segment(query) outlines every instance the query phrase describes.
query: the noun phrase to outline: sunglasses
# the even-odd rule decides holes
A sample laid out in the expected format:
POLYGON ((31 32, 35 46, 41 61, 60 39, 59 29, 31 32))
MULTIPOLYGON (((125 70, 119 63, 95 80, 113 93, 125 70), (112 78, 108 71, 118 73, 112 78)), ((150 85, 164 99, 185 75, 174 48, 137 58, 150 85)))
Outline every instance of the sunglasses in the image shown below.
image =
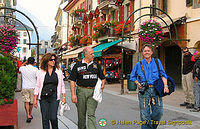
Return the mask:
POLYGON ((189 51, 183 51, 183 53, 187 53, 189 51))
POLYGON ((48 61, 56 61, 56 59, 51 59, 48 61))

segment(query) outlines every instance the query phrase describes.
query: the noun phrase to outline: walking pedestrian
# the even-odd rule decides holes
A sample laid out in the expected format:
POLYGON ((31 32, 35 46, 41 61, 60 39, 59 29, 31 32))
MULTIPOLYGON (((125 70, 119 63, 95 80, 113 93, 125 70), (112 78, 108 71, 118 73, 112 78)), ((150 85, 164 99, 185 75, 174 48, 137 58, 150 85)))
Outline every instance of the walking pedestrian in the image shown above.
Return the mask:
POLYGON ((105 77, 101 68, 99 64, 95 62, 93 62, 94 58, 94 52, 92 48, 88 47, 83 50, 84 59, 83 60, 76 63, 73 68, 71 74, 69 78, 71 87, 71 98, 72 102, 76 104, 78 115, 78 129, 86 129, 86 114, 87 114, 88 119, 87 124, 88 128, 87 129, 96 129, 96 120, 95 113, 98 103, 97 101, 93 99, 93 95, 95 87, 97 83, 98 78, 99 78, 102 80, 101 89, 102 92, 105 84, 105 77), (77 83, 77 87, 76 92, 75 94, 75 89, 77 83))
POLYGON ((26 109, 27 118, 26 122, 29 123, 30 123, 33 118, 32 114, 31 116, 33 106, 34 94, 34 90, 36 82, 36 75, 38 71, 38 69, 34 67, 34 63, 35 59, 33 57, 29 57, 27 61, 23 63, 19 69, 20 73, 21 71, 22 79, 22 100, 24 103, 25 111, 26 109))
POLYGON ((23 63, 22 62, 20 59, 17 61, 17 69, 18 67, 17 72, 18 70, 17 75, 17 86, 15 91, 18 92, 22 90, 22 77, 20 72, 19 69, 23 63))
POLYGON ((63 79, 63 74, 59 66, 58 59, 55 53, 46 53, 41 59, 40 66, 41 70, 39 70, 37 77, 37 83, 34 92, 34 107, 37 108, 37 96, 40 102, 40 105, 42 117, 42 121, 43 129, 50 129, 50 126, 49 121, 51 122, 52 128, 53 129, 58 129, 58 121, 57 114, 59 103, 61 93, 62 95, 62 102, 65 103, 66 103, 65 89, 65 85, 63 79))
POLYGON ((196 61, 193 68, 193 85, 194 91, 193 89, 194 94, 193 92, 194 96, 194 109, 192 109, 189 111, 195 112, 199 112, 200 110, 200 80, 199 82, 200 78, 200 52, 198 52, 195 61, 196 59, 196 61))
POLYGON ((189 51, 187 47, 184 47, 183 50, 184 55, 183 58, 183 62, 182 77, 182 83, 183 89, 185 96, 185 102, 179 105, 181 106, 185 106, 190 109, 194 107, 194 102, 193 87, 193 82, 192 73, 193 67, 195 62, 191 61, 192 55, 189 51))
MULTIPOLYGON (((142 47, 142 53, 144 57, 144 59, 140 61, 142 62, 137 62, 132 71, 131 74, 130 80, 136 83, 138 87, 140 92, 138 93, 140 110, 140 115, 141 121, 146 122, 140 127, 143 129, 156 129, 161 118, 163 114, 163 105, 162 98, 157 95, 159 94, 156 94, 156 90, 154 86, 154 81, 156 81, 159 77, 158 69, 155 60, 157 59, 152 58, 153 50, 152 46, 149 44, 147 44, 142 47), (142 69, 144 69, 144 74, 142 69)), ((158 58, 158 63, 160 70, 161 75, 164 85, 164 92, 168 93, 169 91, 167 83, 167 76, 164 70, 160 60, 158 58)))

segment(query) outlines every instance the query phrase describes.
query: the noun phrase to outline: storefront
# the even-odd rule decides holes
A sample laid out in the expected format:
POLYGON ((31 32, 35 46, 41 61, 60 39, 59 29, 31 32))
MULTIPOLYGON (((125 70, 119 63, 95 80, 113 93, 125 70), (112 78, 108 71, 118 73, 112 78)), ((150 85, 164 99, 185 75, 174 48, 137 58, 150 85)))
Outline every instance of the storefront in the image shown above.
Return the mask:
POLYGON ((107 82, 110 83, 120 83, 120 79, 122 75, 121 66, 124 65, 124 70, 123 72, 125 75, 130 74, 130 73, 132 69, 132 56, 135 52, 135 50, 128 48, 124 47, 126 46, 121 45, 122 40, 119 40, 111 42, 102 44, 101 44, 93 48, 95 57, 96 57, 95 59, 101 66, 103 70, 106 77, 107 82), (122 47, 124 49, 123 60, 124 58, 124 63, 122 63, 122 47))

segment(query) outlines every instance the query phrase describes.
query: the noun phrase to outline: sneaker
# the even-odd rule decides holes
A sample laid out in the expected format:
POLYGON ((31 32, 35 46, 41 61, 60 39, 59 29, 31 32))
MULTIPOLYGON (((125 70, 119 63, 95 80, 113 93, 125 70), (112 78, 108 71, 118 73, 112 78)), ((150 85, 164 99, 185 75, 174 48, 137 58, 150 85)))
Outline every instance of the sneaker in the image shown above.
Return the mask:
POLYGON ((199 108, 195 108, 190 110, 192 112, 199 112, 200 110, 199 108))
POLYGON ((185 102, 181 104, 179 105, 181 106, 186 106, 190 103, 185 102))
POLYGON ((193 109, 194 108, 194 104, 189 104, 185 107, 188 109, 193 109))

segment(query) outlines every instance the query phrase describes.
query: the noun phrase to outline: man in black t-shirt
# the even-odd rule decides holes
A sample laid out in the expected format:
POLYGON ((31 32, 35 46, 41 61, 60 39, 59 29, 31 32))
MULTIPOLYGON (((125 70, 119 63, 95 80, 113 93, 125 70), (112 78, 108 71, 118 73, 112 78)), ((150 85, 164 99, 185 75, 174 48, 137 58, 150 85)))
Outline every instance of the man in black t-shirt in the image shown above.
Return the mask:
POLYGON ((194 104, 193 86, 192 70, 193 68, 194 62, 191 61, 192 54, 189 51, 187 47, 185 48, 183 48, 183 54, 184 52, 183 61, 182 77, 182 83, 183 89, 185 96, 185 102, 179 105, 182 106, 186 106, 186 108, 193 108, 194 104))
POLYGON ((98 79, 99 77, 102 81, 101 90, 103 91, 105 84, 105 77, 101 68, 99 64, 95 62, 93 62, 94 58, 94 53, 93 49, 88 47, 83 50, 83 54, 85 58, 81 61, 76 63, 73 68, 71 74, 69 78, 70 79, 71 91, 71 98, 72 102, 76 104, 78 115, 78 129, 86 129, 86 114, 87 112, 88 120, 88 129, 96 129, 96 122, 95 113, 97 106, 98 102, 95 100, 93 98, 94 89, 96 85, 98 79), (75 82, 77 86, 76 95, 75 93, 75 82))

